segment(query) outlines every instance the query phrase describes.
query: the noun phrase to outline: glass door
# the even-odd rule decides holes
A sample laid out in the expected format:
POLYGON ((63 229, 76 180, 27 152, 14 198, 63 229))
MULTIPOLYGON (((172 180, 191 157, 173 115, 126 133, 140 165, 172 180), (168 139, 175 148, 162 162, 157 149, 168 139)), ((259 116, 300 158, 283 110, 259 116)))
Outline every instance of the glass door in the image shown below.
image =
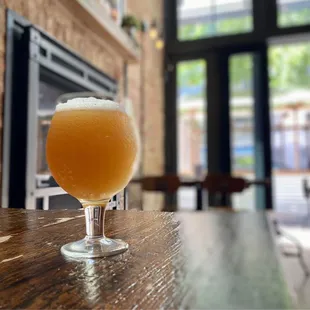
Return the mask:
MULTIPOLYGON (((225 48, 220 48, 206 55, 206 59, 191 60, 178 62, 176 66, 177 118, 177 151, 178 175, 184 179, 203 179, 207 173, 230 175, 243 178, 247 180, 266 179, 270 178, 270 151, 268 147, 269 141, 269 102, 267 77, 266 46, 257 47, 253 45, 253 47, 241 49, 239 53, 225 48)), ((265 208, 270 204, 271 190, 263 186, 259 188, 253 186, 238 194, 232 194, 230 204, 236 209, 252 210, 258 208, 265 208)), ((182 188, 178 194, 178 208, 195 210, 196 204, 196 192, 194 188, 182 188)), ((214 206, 220 205, 210 193, 204 203, 214 206)))
MULTIPOLYGON (((247 188, 241 193, 231 195, 226 203, 237 209, 249 210, 271 208, 271 184, 268 184, 271 177, 270 128, 269 115, 268 61, 267 54, 267 48, 265 44, 259 45, 242 46, 238 49, 217 48, 208 55, 208 89, 207 93, 208 103, 208 172, 214 174, 229 175, 242 178, 249 181, 254 180, 265 181, 264 185, 254 185, 247 188)), ((215 195, 209 193, 209 206, 220 206, 223 202, 215 195)))

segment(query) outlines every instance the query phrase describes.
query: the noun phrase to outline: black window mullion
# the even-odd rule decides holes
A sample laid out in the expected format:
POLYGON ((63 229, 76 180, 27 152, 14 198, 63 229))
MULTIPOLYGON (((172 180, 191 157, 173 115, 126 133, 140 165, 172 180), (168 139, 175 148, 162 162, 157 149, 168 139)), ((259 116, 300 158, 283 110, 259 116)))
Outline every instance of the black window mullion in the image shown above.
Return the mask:
MULTIPOLYGON (((207 131, 208 151, 208 174, 225 174, 229 175, 231 172, 230 145, 230 129, 229 106, 229 70, 228 53, 224 50, 216 50, 208 55, 207 78, 207 94, 208 110, 207 131)), ((214 206, 219 206, 223 204, 223 200, 218 200, 214 194, 209 193, 209 205, 214 206)), ((230 200, 224 203, 229 204, 230 200)))
POLYGON ((263 44, 261 48, 254 53, 254 112, 255 122, 254 126, 255 160, 255 174, 258 179, 270 180, 269 186, 261 187, 256 187, 256 209, 272 209, 272 192, 271 181, 272 171, 271 140, 270 135, 271 131, 270 126, 269 84, 268 73, 268 62, 267 45, 263 44))
MULTIPOLYGON (((165 134, 164 138, 165 154, 165 174, 177 174, 177 108, 177 80, 176 63, 170 61, 166 59, 165 74, 165 120, 165 134)), ((176 211, 177 201, 177 196, 174 194, 165 194, 165 211, 176 211)))
POLYGON ((177 40, 177 4, 178 0, 164 0, 164 26, 165 38, 166 42, 173 42, 177 40))
POLYGON ((265 12, 267 20, 266 27, 266 37, 268 37, 272 36, 272 33, 276 32, 278 28, 277 23, 278 17, 277 19, 278 14, 277 9, 277 0, 265 0, 265 9, 264 14, 265 12))
MULTIPOLYGON (((164 62, 164 73, 165 71, 164 80, 165 104, 165 113, 164 128, 166 133, 164 138, 165 156, 165 174, 177 174, 177 104, 176 65, 176 61, 170 59, 172 58, 168 51, 168 44, 175 42, 177 42, 177 4, 178 0, 164 0, 164 35, 165 39, 164 62)), ((165 211, 175 211, 177 204, 177 196, 174 194, 165 194, 165 211)))
POLYGON ((265 39, 269 37, 272 34, 276 32, 277 26, 277 0, 253 0, 253 24, 254 34, 258 35, 265 39))

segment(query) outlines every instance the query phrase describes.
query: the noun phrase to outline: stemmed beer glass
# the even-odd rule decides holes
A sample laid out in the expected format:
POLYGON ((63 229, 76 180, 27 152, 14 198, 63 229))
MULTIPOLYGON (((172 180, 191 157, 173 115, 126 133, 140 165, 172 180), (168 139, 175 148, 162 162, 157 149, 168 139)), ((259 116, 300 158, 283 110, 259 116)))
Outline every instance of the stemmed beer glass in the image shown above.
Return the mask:
POLYGON ((79 200, 84 208, 86 224, 86 238, 62 246, 61 251, 64 255, 76 258, 90 258, 114 255, 126 251, 128 247, 127 243, 119 239, 115 240, 105 237, 104 232, 104 222, 106 206, 113 195, 125 188, 133 174, 138 160, 139 142, 137 131, 132 119, 118 103, 107 99, 106 95, 96 93, 87 92, 66 94, 59 98, 55 113, 51 122, 46 145, 47 160, 51 173, 58 184, 67 192, 79 200))

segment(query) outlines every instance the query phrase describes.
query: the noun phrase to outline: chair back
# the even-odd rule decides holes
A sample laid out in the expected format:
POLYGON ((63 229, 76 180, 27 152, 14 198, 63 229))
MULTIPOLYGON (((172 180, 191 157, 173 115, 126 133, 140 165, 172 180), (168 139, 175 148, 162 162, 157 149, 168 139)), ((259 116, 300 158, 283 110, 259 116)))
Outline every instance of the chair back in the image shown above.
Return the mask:
POLYGON ((207 190, 208 190, 209 193, 225 193, 229 194, 234 193, 239 193, 241 192, 248 187, 248 182, 244 179, 239 177, 235 177, 228 175, 214 175, 210 174, 205 177, 205 178, 202 184, 202 187, 207 190))
POLYGON ((174 193, 178 190, 181 185, 181 182, 178 176, 174 175, 165 175, 163 176, 153 176, 143 177, 140 181, 142 188, 142 190, 147 191, 158 191, 168 193, 174 193))
POLYGON ((235 177, 228 175, 212 174, 207 175, 202 183, 202 188, 206 190, 214 196, 212 206, 220 206, 226 209, 231 209, 232 207, 231 199, 230 195, 234 193, 240 193, 249 186, 247 180, 239 177, 235 177))

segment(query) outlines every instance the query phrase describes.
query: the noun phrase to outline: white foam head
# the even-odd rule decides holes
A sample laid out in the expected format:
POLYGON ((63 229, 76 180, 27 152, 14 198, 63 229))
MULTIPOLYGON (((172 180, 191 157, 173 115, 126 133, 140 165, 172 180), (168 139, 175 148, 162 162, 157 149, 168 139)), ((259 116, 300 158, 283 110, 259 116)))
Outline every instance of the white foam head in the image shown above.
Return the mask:
POLYGON ((80 110, 122 110, 119 104, 113 101, 109 100, 99 99, 93 97, 90 97, 86 98, 76 98, 68 100, 66 103, 59 103, 56 107, 56 111, 80 110))

